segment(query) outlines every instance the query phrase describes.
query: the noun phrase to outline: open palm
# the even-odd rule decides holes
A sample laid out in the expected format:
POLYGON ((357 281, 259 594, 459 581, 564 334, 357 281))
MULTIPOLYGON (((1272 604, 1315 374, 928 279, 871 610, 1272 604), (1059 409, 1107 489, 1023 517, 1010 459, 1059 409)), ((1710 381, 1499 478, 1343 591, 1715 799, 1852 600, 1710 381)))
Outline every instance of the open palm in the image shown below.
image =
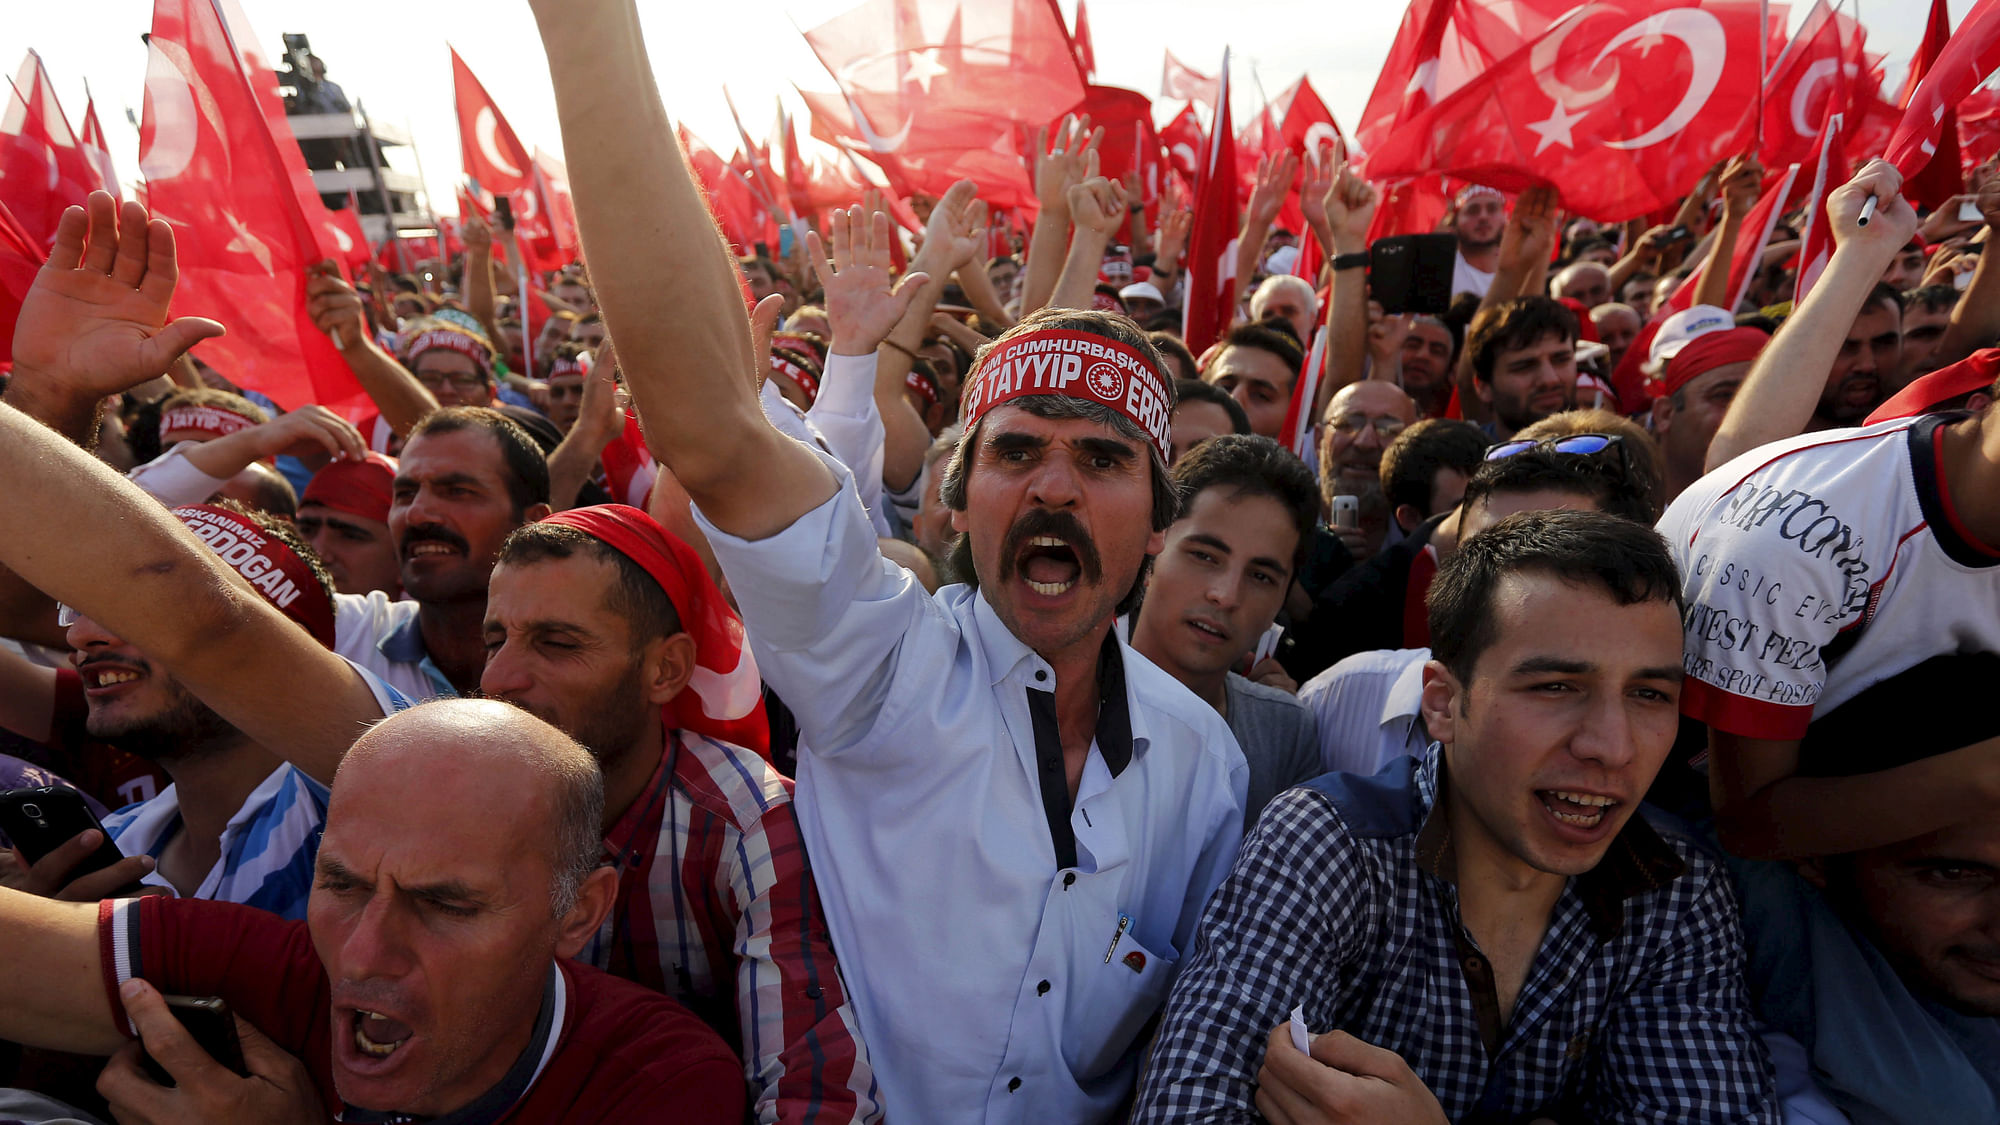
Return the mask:
POLYGON ((870 355, 899 323, 926 276, 919 273, 908 274, 892 288, 888 216, 878 211, 867 215, 858 207, 830 214, 831 261, 816 232, 806 233, 807 250, 824 291, 825 305, 833 337, 832 351, 839 354, 870 355))
POLYGON ((24 299, 15 329, 14 354, 17 376, 46 380, 73 392, 98 397, 117 393, 165 373, 174 360, 200 340, 223 334, 222 324, 194 316, 167 322, 167 312, 178 278, 172 227, 163 221, 149 221, 143 205, 128 201, 121 210, 107 193, 95 192, 87 208, 71 208, 61 218, 52 252, 24 299))

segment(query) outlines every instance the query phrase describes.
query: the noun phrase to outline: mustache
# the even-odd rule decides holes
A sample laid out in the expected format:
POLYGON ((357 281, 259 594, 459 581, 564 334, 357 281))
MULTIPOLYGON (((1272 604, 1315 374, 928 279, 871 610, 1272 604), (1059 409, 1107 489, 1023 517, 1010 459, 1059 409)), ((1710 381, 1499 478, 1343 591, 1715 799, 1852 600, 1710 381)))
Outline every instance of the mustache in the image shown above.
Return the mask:
POLYGON ((406 530, 398 552, 406 556, 415 545, 425 542, 439 542, 469 554, 469 544, 464 538, 443 525, 412 526, 406 530))
POLYGON ((1000 562, 1002 581, 1012 579, 1017 569, 1017 562, 1026 543, 1033 538, 1045 535, 1063 539, 1076 555, 1085 583, 1095 584, 1102 577, 1102 561, 1093 541, 1077 518, 1070 513, 1037 508, 1032 509, 1013 525, 1006 536, 1000 562))

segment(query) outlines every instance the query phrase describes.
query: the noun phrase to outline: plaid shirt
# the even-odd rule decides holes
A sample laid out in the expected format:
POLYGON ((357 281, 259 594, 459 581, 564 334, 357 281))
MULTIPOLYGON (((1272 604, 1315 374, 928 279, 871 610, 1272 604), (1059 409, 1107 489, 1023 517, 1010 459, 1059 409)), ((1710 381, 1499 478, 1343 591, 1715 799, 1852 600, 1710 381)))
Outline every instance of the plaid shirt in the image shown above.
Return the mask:
POLYGON ((1175 984, 1134 1117, 1140 1122, 1255 1121, 1256 1078, 1270 1032, 1299 1003, 1312 1030, 1339 1029, 1402 1056, 1455 1122, 1512 1122, 1540 1116, 1591 1122, 1777 1122, 1767 1057, 1752 1028, 1742 975, 1743 949, 1735 902, 1723 867, 1683 836, 1662 836, 1639 816, 1627 823, 1596 870, 1568 881, 1508 1022, 1501 1024, 1490 971, 1460 920, 1447 821, 1437 803, 1440 756, 1435 746, 1421 759, 1400 759, 1372 778, 1332 773, 1277 798, 1245 841, 1232 873, 1208 905, 1192 958, 1175 984))
POLYGON ((741 1048, 757 1122, 873 1122, 882 1116, 874 1076, 837 964, 791 804, 792 784, 749 750, 682 731, 668 731, 668 749, 646 790, 606 835, 607 860, 620 874, 618 898, 599 933, 578 959, 680 1000, 741 1048))

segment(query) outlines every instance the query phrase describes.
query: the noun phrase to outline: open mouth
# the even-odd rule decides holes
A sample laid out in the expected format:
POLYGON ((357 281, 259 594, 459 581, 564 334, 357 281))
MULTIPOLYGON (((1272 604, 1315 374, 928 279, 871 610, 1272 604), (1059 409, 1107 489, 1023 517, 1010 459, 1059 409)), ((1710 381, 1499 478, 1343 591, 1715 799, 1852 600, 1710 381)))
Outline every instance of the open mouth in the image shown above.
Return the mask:
POLYGON ((363 1009, 350 1009, 351 1035, 354 1048, 364 1059, 383 1060, 393 1057, 413 1035, 413 1029, 409 1025, 381 1013, 363 1009))
POLYGON ((1228 631, 1212 621, 1199 618, 1188 618, 1185 622, 1190 629, 1199 636, 1217 643, 1226 643, 1230 638, 1228 631))
POLYGON ((87 694, 92 695, 110 693, 126 685, 134 684, 146 678, 147 674, 144 669, 128 665, 106 661, 82 664, 77 670, 87 694))
POLYGON ((1555 820, 1562 824, 1585 830, 1600 827, 1610 811, 1620 803, 1616 799, 1600 795, 1564 790, 1538 790, 1535 795, 1555 820))
POLYGON ((1029 539, 1017 557, 1016 565, 1026 583, 1035 593, 1049 597, 1058 596, 1070 590, 1082 575, 1083 567, 1075 549, 1064 539, 1049 535, 1040 535, 1029 539))

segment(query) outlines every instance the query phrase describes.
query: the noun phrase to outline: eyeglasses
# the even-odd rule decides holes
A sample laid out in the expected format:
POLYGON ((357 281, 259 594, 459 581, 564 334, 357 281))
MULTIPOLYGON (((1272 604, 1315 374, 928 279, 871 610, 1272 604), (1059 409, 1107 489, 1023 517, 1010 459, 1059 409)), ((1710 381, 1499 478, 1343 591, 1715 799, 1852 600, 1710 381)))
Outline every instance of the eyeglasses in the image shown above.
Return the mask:
POLYGON ((1585 457, 1591 457, 1616 449, 1620 470, 1629 473, 1629 453, 1621 435, 1598 433, 1584 433, 1548 439, 1516 439, 1495 444, 1487 448, 1483 459, 1488 462, 1501 460, 1532 449, 1542 448, 1557 453, 1585 457))
POLYGON ((440 376, 433 374, 417 373, 416 377, 418 382, 428 390, 435 392, 442 389, 448 383, 458 391, 475 391, 487 385, 486 376, 476 373, 456 373, 446 376, 440 376))
POLYGON ((1392 440, 1406 428, 1406 423, 1396 418, 1388 416, 1371 417, 1359 412, 1353 412, 1331 420, 1330 425, 1335 432, 1350 436, 1358 435, 1364 428, 1372 427, 1378 437, 1385 441, 1392 440))
POLYGON ((56 603, 57 623, 59 628, 67 629, 73 626, 82 616, 80 612, 61 603, 56 603))

